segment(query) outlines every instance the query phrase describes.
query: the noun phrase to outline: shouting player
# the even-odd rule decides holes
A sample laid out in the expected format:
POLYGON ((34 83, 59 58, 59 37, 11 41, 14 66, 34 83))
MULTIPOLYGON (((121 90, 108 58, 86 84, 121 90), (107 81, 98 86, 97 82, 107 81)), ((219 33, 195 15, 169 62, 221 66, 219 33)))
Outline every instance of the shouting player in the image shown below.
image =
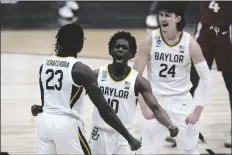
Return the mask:
MULTIPOLYGON (((155 30, 143 41, 142 41, 135 61, 134 68, 142 74, 147 64, 148 66, 147 72, 148 76, 148 79, 151 85, 153 93, 161 105, 167 112, 173 122, 179 129, 179 133, 176 138, 177 142, 177 147, 185 151, 185 154, 200 154, 197 147, 199 131, 199 126, 198 122, 205 103, 207 103, 212 80, 211 79, 211 74, 203 55, 200 47, 196 41, 187 32, 183 31, 185 25, 184 12, 187 2, 176 2, 160 1, 159 6, 157 9, 160 29, 155 30), (194 100, 189 92, 192 86, 190 79, 191 58, 200 77, 200 82, 194 100)), ((154 154, 158 153, 159 149, 162 145, 166 134, 166 129, 155 119, 153 120, 144 120, 142 127, 142 153, 147 154, 154 154)), ((146 106, 142 100, 140 100, 141 107, 145 107, 141 110, 146 111, 146 106)))
MULTIPOLYGON (((121 31, 117 33, 112 36, 109 42, 109 54, 112 56, 113 60, 112 64, 108 64, 100 67, 100 69, 96 71, 96 75, 99 87, 108 103, 114 110, 122 122, 131 133, 133 133, 133 127, 135 120, 136 107, 137 103, 137 98, 139 93, 142 95, 148 106, 154 114, 159 122, 165 127, 169 130, 171 136, 174 137, 178 134, 178 127, 173 126, 167 114, 162 107, 161 107, 152 93, 152 90, 148 81, 139 74, 135 70, 128 66, 128 61, 135 56, 137 49, 136 41, 134 37, 128 32, 121 31)), ((98 112, 97 108, 94 108, 93 117, 93 131, 90 137, 90 147, 94 154, 133 154, 128 143, 125 138, 120 135, 111 127, 105 123, 98 112)))
POLYGON ((87 142, 83 134, 83 130, 84 126, 83 121, 83 95, 82 90, 85 89, 91 100, 99 111, 101 117, 112 127, 121 134, 128 142, 132 150, 140 149, 141 143, 132 136, 124 126, 111 107, 107 103, 97 84, 94 72, 86 65, 78 61, 77 55, 82 49, 84 41, 84 33, 82 28, 76 24, 69 24, 60 28, 56 37, 57 41, 55 50, 56 54, 45 59, 40 69, 40 79, 39 77, 41 94, 42 106, 33 105, 31 110, 33 115, 37 115, 38 113, 43 112, 37 126, 37 132, 36 136, 37 142, 36 154, 80 154, 84 153, 90 155, 91 151, 87 142))

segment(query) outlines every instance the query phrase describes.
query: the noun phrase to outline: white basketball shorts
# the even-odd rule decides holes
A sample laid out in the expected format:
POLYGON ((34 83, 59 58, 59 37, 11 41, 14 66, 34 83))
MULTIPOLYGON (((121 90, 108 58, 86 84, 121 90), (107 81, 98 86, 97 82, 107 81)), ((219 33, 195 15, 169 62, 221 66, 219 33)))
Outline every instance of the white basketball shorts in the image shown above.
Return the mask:
MULTIPOLYGON (((197 148, 199 132, 199 123, 186 125, 185 120, 188 115, 193 112, 195 106, 193 102, 193 99, 190 93, 187 93, 181 96, 159 96, 155 95, 159 103, 164 109, 168 114, 173 124, 178 127, 179 131, 179 132, 176 138, 177 143, 177 147, 183 150, 188 150, 192 149, 197 148)), ((162 125, 155 119, 151 120, 147 120, 143 119, 142 124, 141 130, 142 142, 142 147, 141 149, 143 154, 156 154, 160 151, 159 150, 163 145, 163 144, 165 137, 169 135, 169 132, 167 128, 162 125)))
POLYGON ((85 138, 85 131, 83 122, 67 115, 56 115, 43 112, 38 118, 36 134, 36 154, 88 154, 90 155, 91 153, 89 146, 85 138))
MULTIPOLYGON (((123 154, 132 155, 136 153, 132 151, 131 152, 130 146, 125 138, 120 135, 116 130, 112 129, 108 130, 106 129, 102 129, 95 126, 93 126, 93 128, 92 132, 90 136, 89 144, 92 152, 92 154, 111 154, 116 154, 120 155, 123 154)), ((133 134, 133 130, 132 129, 128 129, 128 131, 132 134, 133 134)))

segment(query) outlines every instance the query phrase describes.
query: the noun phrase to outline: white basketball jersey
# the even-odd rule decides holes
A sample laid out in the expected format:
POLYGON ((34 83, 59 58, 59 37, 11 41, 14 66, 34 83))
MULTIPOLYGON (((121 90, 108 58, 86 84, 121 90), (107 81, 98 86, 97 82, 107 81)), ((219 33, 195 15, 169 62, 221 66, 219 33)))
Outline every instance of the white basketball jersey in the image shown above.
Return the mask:
POLYGON ((183 31, 181 37, 179 41, 176 45, 170 46, 164 41, 161 34, 160 29, 152 31, 152 46, 148 60, 147 72, 148 78, 152 88, 154 94, 161 95, 176 95, 181 94, 187 92, 191 89, 192 85, 190 78, 191 58, 189 54, 189 50, 190 34, 183 31))
MULTIPOLYGON (((116 81, 112 79, 110 74, 109 73, 108 69, 108 65, 103 65, 105 66, 100 67, 98 77, 98 85, 104 95, 105 98, 108 103, 113 109, 121 120, 124 125, 128 128, 132 128, 135 120, 136 107, 138 98, 135 94, 135 83, 138 73, 138 72, 132 69, 130 71, 126 78, 120 81, 116 81)), ((98 126, 100 128, 108 129, 112 129, 101 117, 96 107, 94 107, 93 116, 93 124, 94 126, 98 126)))
POLYGON ((42 93, 44 97, 43 96, 44 104, 43 111, 46 112, 54 114, 64 114, 71 115, 78 118, 79 119, 83 120, 84 111, 83 102, 84 95, 83 91, 83 87, 81 86, 76 85, 73 80, 71 74, 73 66, 77 61, 77 59, 73 57, 59 57, 54 55, 54 56, 49 57, 44 61, 41 74, 41 79, 43 88, 43 92, 42 93))

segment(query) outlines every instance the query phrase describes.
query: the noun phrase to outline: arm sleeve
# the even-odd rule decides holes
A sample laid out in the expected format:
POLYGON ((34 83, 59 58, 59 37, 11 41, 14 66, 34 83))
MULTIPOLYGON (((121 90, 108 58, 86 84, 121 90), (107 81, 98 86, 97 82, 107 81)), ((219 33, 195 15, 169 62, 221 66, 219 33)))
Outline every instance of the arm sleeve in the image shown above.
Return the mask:
POLYGON ((199 83, 194 96, 194 101, 197 107, 198 106, 204 106, 204 104, 209 102, 210 91, 212 86, 212 78, 211 73, 207 64, 205 60, 204 62, 199 63, 194 65, 198 74, 200 78, 199 83))

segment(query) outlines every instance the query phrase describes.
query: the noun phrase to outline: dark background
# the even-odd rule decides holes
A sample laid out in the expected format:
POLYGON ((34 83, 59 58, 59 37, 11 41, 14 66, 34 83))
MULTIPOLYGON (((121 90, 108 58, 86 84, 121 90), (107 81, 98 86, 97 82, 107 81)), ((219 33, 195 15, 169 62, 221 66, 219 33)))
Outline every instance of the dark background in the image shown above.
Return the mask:
MULTIPOLYGON (((78 3, 80 8, 75 14, 78 18, 77 22, 85 28, 145 28, 145 21, 146 17, 149 13, 150 8, 152 1, 148 1, 134 2, 130 1, 126 2, 120 1, 116 2, 98 1, 99 2, 91 1, 80 1, 78 3)), ((20 1, 14 4, 7 3, 5 4, 1 4, 1 23, 2 29, 42 29, 57 28, 61 26, 60 19, 58 14, 58 10, 65 2, 60 1, 44 2, 40 1, 36 2, 22 2, 20 1)), ((195 26, 198 20, 199 10, 198 2, 190 2, 186 10, 186 14, 185 18, 188 26, 195 26)))

